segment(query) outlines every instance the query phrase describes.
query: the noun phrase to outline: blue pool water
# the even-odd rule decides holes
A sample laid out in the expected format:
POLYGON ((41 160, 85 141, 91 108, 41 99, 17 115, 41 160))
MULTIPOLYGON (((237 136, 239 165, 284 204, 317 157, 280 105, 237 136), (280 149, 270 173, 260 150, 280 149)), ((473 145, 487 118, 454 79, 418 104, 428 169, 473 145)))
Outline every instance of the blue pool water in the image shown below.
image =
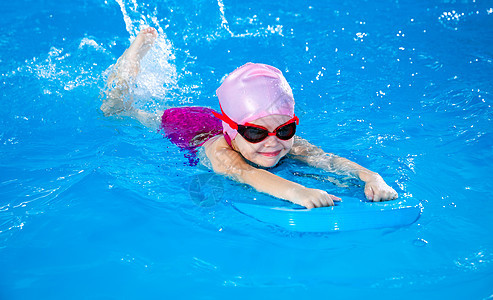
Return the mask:
MULTIPOLYGON (((489 1, 459 0, 406 1, 188 1, 118 0, 34 1, 3 1, 0 7, 0 245, 0 299, 250 299, 255 296, 264 299, 355 299, 360 298, 397 299, 491 299, 493 295, 493 178, 493 107, 493 3, 489 1), (161 35, 142 65, 142 72, 133 91, 139 106, 150 111, 181 105, 218 106, 214 93, 223 76, 246 61, 270 63, 284 72, 293 89, 301 122, 298 133, 328 151, 344 156, 380 173, 400 194, 401 199, 418 199, 425 209, 417 223, 400 228, 320 234, 290 232, 242 215, 231 206, 232 201, 278 201, 211 173, 204 166, 190 166, 187 156, 160 134, 126 118, 104 118, 99 108, 107 71, 129 44, 141 26, 155 26, 161 35)), ((337 187, 327 174, 287 160, 272 172, 308 186, 322 188, 341 197, 364 197, 358 182, 336 177, 348 187, 337 187)))

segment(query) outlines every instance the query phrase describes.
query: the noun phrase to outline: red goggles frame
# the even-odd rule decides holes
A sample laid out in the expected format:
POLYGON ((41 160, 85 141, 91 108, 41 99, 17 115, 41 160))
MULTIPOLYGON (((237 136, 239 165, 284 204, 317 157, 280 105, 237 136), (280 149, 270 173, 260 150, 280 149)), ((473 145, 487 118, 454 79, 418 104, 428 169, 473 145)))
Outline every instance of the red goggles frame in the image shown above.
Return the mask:
POLYGON ((296 131, 296 127, 299 123, 299 118, 295 115, 291 119, 277 127, 273 132, 268 131, 265 127, 250 123, 246 123, 243 125, 238 124, 229 118, 224 112, 221 107, 222 115, 215 112, 212 112, 215 117, 223 121, 229 125, 232 129, 237 130, 240 135, 246 140, 251 143, 256 143, 260 142, 269 136, 275 136, 282 140, 287 140, 291 139, 294 135, 296 131))

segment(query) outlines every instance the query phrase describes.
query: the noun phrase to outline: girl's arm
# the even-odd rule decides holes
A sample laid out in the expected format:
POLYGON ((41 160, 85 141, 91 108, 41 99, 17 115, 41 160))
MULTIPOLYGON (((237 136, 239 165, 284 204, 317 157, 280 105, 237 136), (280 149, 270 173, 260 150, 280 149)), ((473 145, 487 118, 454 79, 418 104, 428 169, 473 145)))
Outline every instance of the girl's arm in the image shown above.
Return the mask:
POLYGON ((315 189, 308 188, 296 183, 282 178, 273 174, 266 170, 256 168, 248 164, 240 154, 232 149, 227 143, 223 136, 219 136, 208 141, 204 146, 206 154, 211 163, 213 170, 217 173, 223 174, 243 183, 250 185, 258 191, 266 193, 278 198, 284 199, 309 208, 334 205, 333 201, 341 201, 338 197, 331 195, 324 191, 315 189))
POLYGON ((365 182, 365 187, 364 191, 367 199, 374 201, 383 201, 396 199, 398 196, 394 189, 386 184, 382 177, 377 173, 371 171, 347 159, 325 152, 318 147, 301 138, 296 136, 295 139, 294 144, 289 154, 293 157, 310 165, 319 168, 341 175, 349 175, 365 182))

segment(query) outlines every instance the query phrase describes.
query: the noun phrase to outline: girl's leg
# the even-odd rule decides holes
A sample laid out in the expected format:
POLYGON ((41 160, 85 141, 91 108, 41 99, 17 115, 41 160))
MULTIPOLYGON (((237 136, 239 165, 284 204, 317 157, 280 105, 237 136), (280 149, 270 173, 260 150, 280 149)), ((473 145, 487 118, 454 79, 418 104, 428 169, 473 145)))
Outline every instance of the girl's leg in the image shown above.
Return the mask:
POLYGON ((157 32, 154 28, 151 27, 141 30, 130 46, 117 61, 113 71, 107 81, 107 85, 106 96, 101 107, 101 109, 107 117, 116 114, 123 114, 132 116, 136 118, 145 125, 149 125, 153 126, 157 116, 132 107, 132 95, 128 95, 130 86, 140 70, 140 61, 147 53, 153 44, 157 37, 157 32), (130 101, 123 101, 126 96, 130 96, 130 101))

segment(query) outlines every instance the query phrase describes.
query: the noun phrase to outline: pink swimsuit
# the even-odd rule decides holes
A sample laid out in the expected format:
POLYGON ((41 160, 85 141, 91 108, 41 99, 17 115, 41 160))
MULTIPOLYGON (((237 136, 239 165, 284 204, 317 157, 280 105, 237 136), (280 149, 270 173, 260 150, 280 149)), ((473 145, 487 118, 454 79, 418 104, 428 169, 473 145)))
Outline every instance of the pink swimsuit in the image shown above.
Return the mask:
POLYGON ((208 140, 213 137, 222 133, 222 128, 221 121, 212 115, 212 109, 204 107, 178 107, 165 110, 162 116, 162 121, 160 126, 160 130, 164 131, 164 135, 173 143, 177 145, 179 148, 188 152, 185 156, 189 158, 191 165, 196 165, 198 161, 196 156, 197 148, 203 145, 208 140))

